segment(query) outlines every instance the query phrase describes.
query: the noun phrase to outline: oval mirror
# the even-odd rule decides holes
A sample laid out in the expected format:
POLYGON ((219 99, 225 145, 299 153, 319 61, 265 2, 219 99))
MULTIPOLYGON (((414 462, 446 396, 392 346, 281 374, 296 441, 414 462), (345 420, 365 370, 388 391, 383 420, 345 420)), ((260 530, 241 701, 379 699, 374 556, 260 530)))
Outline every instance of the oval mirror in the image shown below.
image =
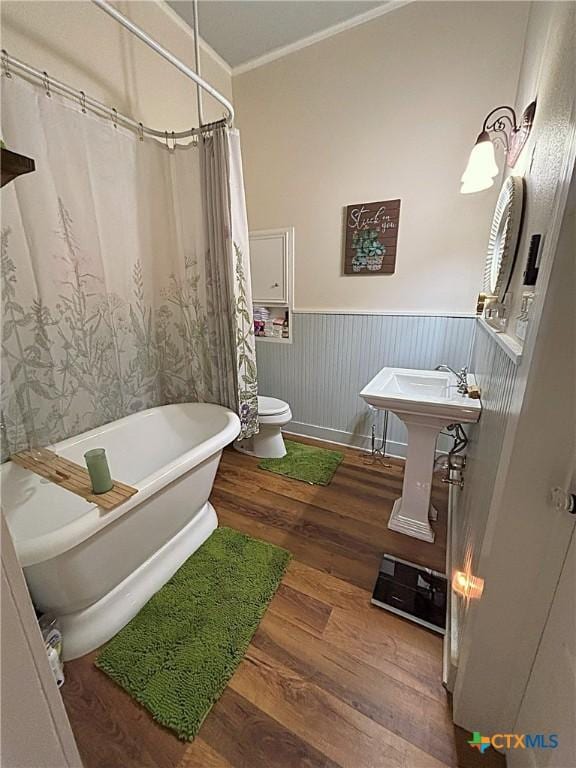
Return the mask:
POLYGON ((484 292, 497 298, 501 303, 508 288, 516 256, 522 218, 524 194, 523 178, 518 176, 510 176, 503 185, 496 205, 491 227, 484 276, 484 292))

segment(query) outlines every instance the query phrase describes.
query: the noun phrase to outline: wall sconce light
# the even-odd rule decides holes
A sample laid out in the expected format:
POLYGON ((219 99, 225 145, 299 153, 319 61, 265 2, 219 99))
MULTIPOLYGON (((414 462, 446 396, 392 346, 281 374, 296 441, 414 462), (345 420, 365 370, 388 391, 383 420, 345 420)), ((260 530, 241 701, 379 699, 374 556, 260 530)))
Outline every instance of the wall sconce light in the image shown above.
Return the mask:
POLYGON ((455 571, 452 580, 452 588, 455 593, 467 599, 477 599, 481 597, 484 586, 484 581, 482 578, 473 576, 472 574, 461 571, 455 571))
POLYGON ((461 193, 465 194, 477 192, 493 186, 495 177, 499 174, 499 169, 496 163, 494 148, 498 145, 502 146, 507 156, 507 163, 510 167, 514 165, 531 131, 534 120, 536 101, 532 101, 523 113, 520 124, 517 123, 516 114, 513 108, 508 106, 500 106, 491 111, 486 117, 481 131, 471 152, 469 160, 461 180, 461 193))

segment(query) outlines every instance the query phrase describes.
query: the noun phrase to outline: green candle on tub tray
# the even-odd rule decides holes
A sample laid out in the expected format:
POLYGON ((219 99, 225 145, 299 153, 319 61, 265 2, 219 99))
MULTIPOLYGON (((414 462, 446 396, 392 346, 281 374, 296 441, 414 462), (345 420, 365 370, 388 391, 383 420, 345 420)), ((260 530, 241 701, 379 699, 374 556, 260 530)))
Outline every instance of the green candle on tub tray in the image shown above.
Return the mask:
POLYGON ((113 488, 114 483, 111 477, 108 462, 104 448, 97 448, 87 451, 84 455, 85 460, 92 484, 92 489, 95 494, 105 493, 113 488))

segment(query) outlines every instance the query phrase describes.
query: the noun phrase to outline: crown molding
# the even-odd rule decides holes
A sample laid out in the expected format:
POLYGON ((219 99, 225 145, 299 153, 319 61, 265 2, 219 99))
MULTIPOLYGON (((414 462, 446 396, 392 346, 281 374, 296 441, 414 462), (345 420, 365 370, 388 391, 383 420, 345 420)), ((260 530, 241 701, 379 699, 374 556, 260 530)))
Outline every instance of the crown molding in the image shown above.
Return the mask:
MULTIPOLYGON (((371 21, 408 4, 414 0, 389 0, 381 6, 327 28, 295 42, 275 49, 265 54, 233 67, 200 35, 199 40, 200 48, 206 53, 231 77, 240 75, 334 36, 360 25, 371 21)), ((190 39, 194 41, 194 32, 188 23, 177 14, 165 0, 153 0, 164 12, 190 39)))
MULTIPOLYGON (((165 0, 153 0, 174 23, 193 41, 194 39, 194 32, 191 26, 171 8, 165 0)), ((223 57, 214 50, 210 44, 199 35, 199 47, 212 58, 225 72, 228 76, 232 77, 233 73, 233 69, 223 57)))
POLYGON ((293 43, 280 47, 253 59, 231 68, 231 73, 233 77, 240 75, 267 64, 358 26, 371 21, 408 4, 414 0, 390 0, 383 5, 364 13, 320 31, 293 43))

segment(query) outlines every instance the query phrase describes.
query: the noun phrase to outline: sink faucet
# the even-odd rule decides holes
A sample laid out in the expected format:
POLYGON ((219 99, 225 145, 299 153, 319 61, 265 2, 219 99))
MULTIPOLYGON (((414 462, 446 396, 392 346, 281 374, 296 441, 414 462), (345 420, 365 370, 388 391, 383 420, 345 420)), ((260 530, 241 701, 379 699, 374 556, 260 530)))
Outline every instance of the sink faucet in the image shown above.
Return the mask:
POLYGON ((465 366, 458 372, 449 366, 445 364, 441 364, 436 366, 435 370, 440 371, 442 370, 450 372, 454 374, 456 378, 457 382, 457 391, 461 394, 466 394, 468 390, 467 375, 468 377, 468 368, 465 366))

